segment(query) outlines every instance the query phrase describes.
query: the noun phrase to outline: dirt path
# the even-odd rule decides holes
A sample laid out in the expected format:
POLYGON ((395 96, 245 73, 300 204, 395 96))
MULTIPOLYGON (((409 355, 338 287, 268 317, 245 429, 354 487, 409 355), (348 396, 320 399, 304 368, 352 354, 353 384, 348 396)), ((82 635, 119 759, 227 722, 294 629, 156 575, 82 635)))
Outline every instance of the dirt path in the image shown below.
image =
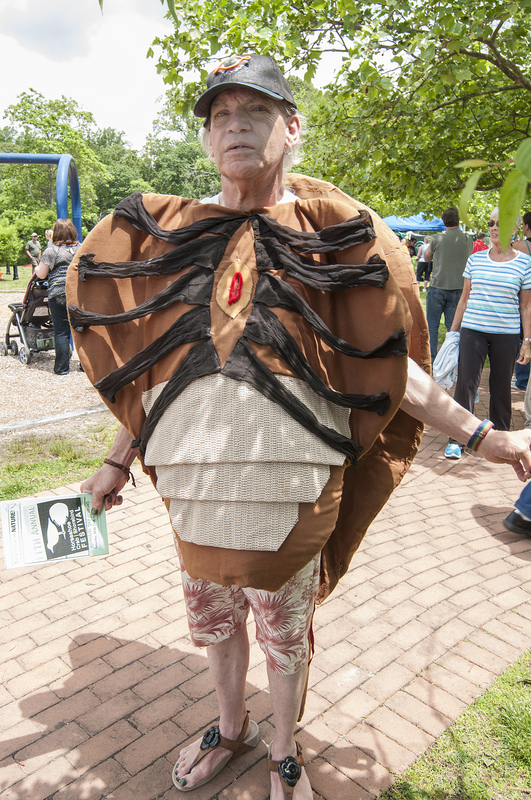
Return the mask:
MULTIPOLYGON (((55 375, 53 368, 55 355, 53 351, 34 354, 30 364, 25 366, 17 358, 10 355, 0 358, 0 381, 2 401, 0 405, 0 426, 30 420, 37 420, 54 415, 91 408, 101 405, 101 399, 97 391, 92 387, 84 373, 80 371, 77 354, 72 357, 70 374, 62 376, 55 375)), ((22 301, 23 294, 19 292, 6 293, 0 291, 0 338, 4 341, 11 312, 8 307, 10 303, 22 301)), ((54 424, 54 428, 73 431, 85 424, 93 424, 98 417, 97 424, 101 424, 102 413, 95 413, 86 418, 77 417, 54 424)))

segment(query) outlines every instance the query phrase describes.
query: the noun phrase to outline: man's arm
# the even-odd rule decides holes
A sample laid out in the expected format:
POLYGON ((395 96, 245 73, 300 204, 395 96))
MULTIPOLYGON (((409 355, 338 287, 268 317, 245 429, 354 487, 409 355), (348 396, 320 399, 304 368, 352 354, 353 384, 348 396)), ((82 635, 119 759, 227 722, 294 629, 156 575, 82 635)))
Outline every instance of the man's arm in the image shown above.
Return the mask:
MULTIPOLYGON (((121 505, 123 498, 118 494, 127 482, 128 477, 122 469, 104 463, 92 476, 81 484, 81 491, 92 494, 92 514, 100 513, 103 506, 108 510, 115 505, 121 505)), ((122 425, 118 431, 107 458, 128 469, 138 454, 138 448, 134 449, 131 446, 133 438, 122 425)))
MULTIPOLYGON (((480 424, 480 420, 458 404, 440 387, 414 362, 409 358, 408 369, 408 378, 406 392, 400 408, 414 418, 431 426, 461 443, 466 445, 480 424)), ((479 446, 478 453, 488 461, 496 463, 506 463, 512 466, 520 480, 524 481, 531 476, 531 454, 530 449, 531 431, 525 430, 513 432, 490 430, 479 446)))

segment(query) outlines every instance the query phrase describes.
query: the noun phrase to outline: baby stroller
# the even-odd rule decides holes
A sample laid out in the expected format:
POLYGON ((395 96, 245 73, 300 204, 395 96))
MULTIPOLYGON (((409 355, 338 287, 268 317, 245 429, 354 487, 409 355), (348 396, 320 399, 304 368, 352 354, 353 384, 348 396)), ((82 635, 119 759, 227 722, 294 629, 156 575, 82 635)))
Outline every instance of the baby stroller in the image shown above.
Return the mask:
POLYGON ((29 364, 34 352, 40 352, 55 349, 53 325, 48 307, 47 288, 47 281, 38 279, 34 272, 29 282, 22 303, 13 303, 8 306, 12 314, 9 320, 4 340, 0 345, 0 355, 6 356, 10 353, 14 356, 18 356, 21 363, 25 365, 29 364))

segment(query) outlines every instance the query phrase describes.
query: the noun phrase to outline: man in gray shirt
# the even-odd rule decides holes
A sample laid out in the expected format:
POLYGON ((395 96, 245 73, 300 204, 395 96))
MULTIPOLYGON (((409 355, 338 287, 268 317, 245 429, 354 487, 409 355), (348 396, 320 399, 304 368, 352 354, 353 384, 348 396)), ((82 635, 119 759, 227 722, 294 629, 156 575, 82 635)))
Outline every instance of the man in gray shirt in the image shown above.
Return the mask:
POLYGON ((472 251, 473 242, 471 238, 459 229, 459 217, 457 208, 448 208, 441 216, 446 229, 445 233, 432 236, 431 241, 424 254, 425 261, 433 261, 433 269, 426 300, 426 313, 429 331, 432 365, 437 353, 438 333, 441 318, 443 314, 446 328, 450 330, 463 287, 463 274, 466 262, 472 251))

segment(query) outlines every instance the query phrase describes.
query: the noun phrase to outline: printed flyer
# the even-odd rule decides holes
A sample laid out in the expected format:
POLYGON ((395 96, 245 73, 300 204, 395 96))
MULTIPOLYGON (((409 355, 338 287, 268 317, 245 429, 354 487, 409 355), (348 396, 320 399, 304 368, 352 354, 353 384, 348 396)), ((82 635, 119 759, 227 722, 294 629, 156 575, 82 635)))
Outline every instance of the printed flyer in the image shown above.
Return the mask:
POLYGON ((91 494, 74 495, 39 498, 30 498, 0 502, 0 514, 5 565, 7 569, 32 565, 51 563, 61 560, 108 554, 108 544, 105 511, 95 517, 90 514, 91 494))

